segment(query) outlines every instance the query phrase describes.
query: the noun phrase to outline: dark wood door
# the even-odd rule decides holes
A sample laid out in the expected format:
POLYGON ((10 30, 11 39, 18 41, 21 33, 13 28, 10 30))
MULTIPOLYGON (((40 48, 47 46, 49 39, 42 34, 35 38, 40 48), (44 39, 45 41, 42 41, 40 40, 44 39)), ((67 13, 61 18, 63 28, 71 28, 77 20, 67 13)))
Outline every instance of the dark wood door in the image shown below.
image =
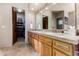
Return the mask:
POLYGON ((44 17, 43 18, 43 29, 48 29, 48 16, 44 17))
POLYGON ((17 41, 16 30, 16 19, 17 21, 16 9, 15 7, 12 7, 12 21, 13 29, 12 27, 13 31, 13 44, 17 41))

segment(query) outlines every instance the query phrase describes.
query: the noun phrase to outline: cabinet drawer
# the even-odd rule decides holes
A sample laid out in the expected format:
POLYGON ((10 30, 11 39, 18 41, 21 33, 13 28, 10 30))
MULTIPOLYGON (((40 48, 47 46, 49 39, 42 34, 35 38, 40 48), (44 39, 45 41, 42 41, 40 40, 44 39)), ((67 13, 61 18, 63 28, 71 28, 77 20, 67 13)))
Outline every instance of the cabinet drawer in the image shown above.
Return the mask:
POLYGON ((45 43, 48 45, 52 46, 52 39, 47 37, 45 37, 45 43))
POLYGON ((39 38, 38 39, 39 35, 37 33, 36 35, 35 33, 34 38, 38 40, 39 38))
POLYGON ((34 38, 34 33, 31 33, 31 37, 34 38))
POLYGON ((49 38, 44 36, 39 36, 39 40, 44 43, 48 45, 52 46, 52 39, 49 38))
POLYGON ((73 55, 73 46, 70 44, 64 42, 53 40, 53 47, 69 55, 73 55))
POLYGON ((41 35, 39 35, 39 40, 40 42, 45 43, 45 38, 41 35))

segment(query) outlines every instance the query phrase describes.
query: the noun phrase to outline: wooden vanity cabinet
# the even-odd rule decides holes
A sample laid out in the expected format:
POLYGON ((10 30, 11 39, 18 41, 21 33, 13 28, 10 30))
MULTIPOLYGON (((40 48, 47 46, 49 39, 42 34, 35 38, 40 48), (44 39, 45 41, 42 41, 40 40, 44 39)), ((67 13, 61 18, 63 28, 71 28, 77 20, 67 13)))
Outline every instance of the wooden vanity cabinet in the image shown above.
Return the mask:
POLYGON ((38 54, 42 56, 73 56, 74 54, 74 45, 69 43, 58 40, 57 39, 48 37, 44 35, 41 35, 34 33, 29 32, 28 35, 28 37, 29 41, 28 39, 29 42, 38 54))

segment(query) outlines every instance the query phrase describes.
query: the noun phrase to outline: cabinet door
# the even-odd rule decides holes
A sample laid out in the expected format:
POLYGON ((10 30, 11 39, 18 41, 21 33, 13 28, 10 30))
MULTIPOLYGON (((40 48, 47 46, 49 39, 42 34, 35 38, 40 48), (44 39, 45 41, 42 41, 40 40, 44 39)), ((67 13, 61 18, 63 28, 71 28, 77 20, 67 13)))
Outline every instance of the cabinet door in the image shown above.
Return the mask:
POLYGON ((36 52, 39 52, 39 43, 35 38, 34 40, 34 48, 36 52))
POLYGON ((53 56, 67 56, 67 55, 55 49, 53 49, 53 56))
POLYGON ((32 44, 32 39, 29 35, 28 40, 29 44, 33 45, 32 44))
POLYGON ((32 33, 28 32, 28 43, 32 45, 32 41, 31 34, 32 33))
POLYGON ((34 38, 31 38, 32 42, 33 43, 31 43, 33 48, 35 48, 34 43, 34 38))
POLYGON ((39 40, 39 53, 38 51, 39 55, 42 55, 42 44, 39 40))
POLYGON ((44 56, 45 56, 45 48, 43 43, 41 43, 41 55, 44 56))
POLYGON ((32 44, 32 40, 31 37, 28 38, 29 44, 33 45, 32 44))
POLYGON ((45 56, 52 56, 52 47, 45 44, 44 46, 45 50, 45 56))
POLYGON ((39 52, 39 41, 37 39, 37 49, 36 50, 38 54, 39 52))
POLYGON ((43 47, 42 50, 42 55, 45 56, 52 56, 52 47, 45 44, 43 44, 42 47, 43 47))
POLYGON ((39 55, 44 56, 45 54, 45 50, 44 52, 45 47, 44 49, 44 44, 43 43, 39 41, 39 46, 38 51, 39 55))

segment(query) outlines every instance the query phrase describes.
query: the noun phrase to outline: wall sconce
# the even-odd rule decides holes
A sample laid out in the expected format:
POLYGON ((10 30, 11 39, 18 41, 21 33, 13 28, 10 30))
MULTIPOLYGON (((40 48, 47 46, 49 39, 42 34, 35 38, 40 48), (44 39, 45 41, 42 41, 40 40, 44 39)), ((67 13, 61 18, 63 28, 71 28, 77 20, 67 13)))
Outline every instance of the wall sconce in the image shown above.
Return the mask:
POLYGON ((5 26, 3 25, 0 27, 3 29, 5 29, 5 26))

